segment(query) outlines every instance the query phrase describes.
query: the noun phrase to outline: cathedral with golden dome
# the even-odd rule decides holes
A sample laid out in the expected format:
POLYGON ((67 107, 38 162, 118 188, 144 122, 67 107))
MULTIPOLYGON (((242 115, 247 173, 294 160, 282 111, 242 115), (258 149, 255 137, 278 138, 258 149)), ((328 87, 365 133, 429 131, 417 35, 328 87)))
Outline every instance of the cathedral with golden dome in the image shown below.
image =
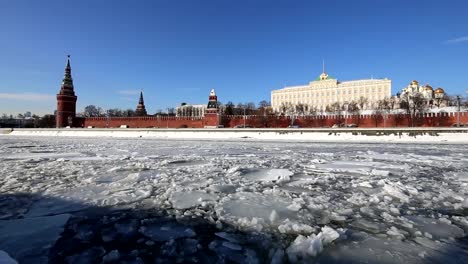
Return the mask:
POLYGON ((440 88, 435 89, 429 84, 424 85, 420 85, 417 80, 413 80, 409 85, 403 88, 401 93, 397 94, 397 97, 401 100, 408 100, 417 96, 421 97, 424 101, 427 106, 431 108, 436 107, 443 107, 447 106, 448 102, 446 94, 443 88, 439 87, 440 88))

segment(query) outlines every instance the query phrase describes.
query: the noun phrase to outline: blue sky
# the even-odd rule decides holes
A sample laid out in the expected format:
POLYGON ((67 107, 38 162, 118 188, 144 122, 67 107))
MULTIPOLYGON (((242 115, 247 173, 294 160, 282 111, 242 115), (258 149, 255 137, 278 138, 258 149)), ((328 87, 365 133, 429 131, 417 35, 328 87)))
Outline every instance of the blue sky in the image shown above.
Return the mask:
POLYGON ((52 113, 56 107, 55 94, 59 91, 67 54, 72 54, 72 72, 78 97, 78 112, 91 103, 106 108, 135 108, 138 101, 138 91, 142 88, 149 113, 185 102, 194 103, 206 103, 210 89, 215 87, 220 101, 244 102, 270 100, 270 91, 284 86, 305 84, 314 79, 321 73, 322 59, 326 60, 326 72, 342 81, 374 77, 392 79, 394 94, 414 79, 445 89, 448 93, 468 95, 465 91, 468 87, 468 1, 348 0, 311 1, 271 0, 228 0, 200 1, 191 0, 131 1, 92 0, 74 1, 40 1, 0 0, 0 113, 22 113, 29 110, 41 114, 52 113))

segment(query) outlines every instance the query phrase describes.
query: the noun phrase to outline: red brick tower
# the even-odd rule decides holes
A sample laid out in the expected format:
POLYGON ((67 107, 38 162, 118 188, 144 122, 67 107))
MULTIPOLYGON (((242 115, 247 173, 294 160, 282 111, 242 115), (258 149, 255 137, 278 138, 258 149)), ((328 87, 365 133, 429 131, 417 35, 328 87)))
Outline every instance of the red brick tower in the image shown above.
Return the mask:
POLYGON ((137 116, 147 116, 147 112, 145 108, 143 96, 143 94, 141 90, 140 95, 139 102, 136 109, 135 114, 137 116))
POLYGON ((77 97, 74 92, 73 80, 71 76, 70 55, 68 55, 66 68, 60 91, 57 95, 57 102, 56 123, 56 127, 59 128, 69 126, 73 126, 73 121, 75 117, 76 113, 76 105, 77 97))
POLYGON ((205 112, 205 127, 218 127, 219 123, 219 105, 218 103, 216 94, 214 89, 212 89, 209 96, 209 100, 206 111, 205 112))

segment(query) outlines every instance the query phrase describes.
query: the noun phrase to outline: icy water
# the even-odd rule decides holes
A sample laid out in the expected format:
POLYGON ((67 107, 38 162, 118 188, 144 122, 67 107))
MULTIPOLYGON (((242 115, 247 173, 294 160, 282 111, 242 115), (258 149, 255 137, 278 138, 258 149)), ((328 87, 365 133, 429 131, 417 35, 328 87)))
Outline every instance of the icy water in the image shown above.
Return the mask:
POLYGON ((1 136, 0 144, 0 260, 5 252, 22 263, 172 263, 179 262, 222 263, 466 263, 468 256, 468 145, 301 143, 240 141, 189 141, 134 139, 41 138, 1 136))

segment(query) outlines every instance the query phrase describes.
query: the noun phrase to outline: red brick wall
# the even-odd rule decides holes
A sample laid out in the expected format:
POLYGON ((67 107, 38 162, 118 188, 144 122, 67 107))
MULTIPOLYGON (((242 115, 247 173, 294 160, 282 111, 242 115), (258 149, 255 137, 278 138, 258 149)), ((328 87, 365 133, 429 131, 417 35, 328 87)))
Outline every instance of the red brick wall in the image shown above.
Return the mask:
MULTIPOLYGON (((450 126, 457 122, 457 113, 450 113, 436 114, 430 113, 426 114, 418 115, 411 120, 407 115, 388 115, 384 122, 383 117, 368 115, 352 116, 346 117, 328 116, 312 116, 296 117, 292 123, 290 117, 280 116, 245 116, 245 124, 250 126, 259 128, 266 127, 275 127, 282 128, 287 127, 292 124, 302 127, 330 127, 336 124, 355 124, 359 127, 410 127, 412 122, 414 126, 450 126)), ((92 126, 98 128, 102 128, 109 127, 114 128, 123 125, 127 125, 131 128, 150 128, 154 127, 158 128, 202 128, 208 126, 217 126, 219 119, 219 124, 225 127, 233 127, 244 124, 244 116, 219 116, 216 114, 208 114, 203 118, 169 117, 131 117, 127 118, 121 117, 105 118, 107 117, 81 118, 77 118, 75 122, 77 126, 85 127, 92 126)), ((461 112, 460 117, 460 123, 468 124, 468 112, 461 112)))
POLYGON ((114 117, 110 118, 102 117, 94 117, 92 118, 85 118, 82 126, 85 127, 92 126, 98 128, 104 128, 108 127, 113 128, 119 127, 123 125, 126 125, 131 128, 174 128, 201 128, 205 126, 205 120, 201 118, 190 118, 168 117, 114 117))

